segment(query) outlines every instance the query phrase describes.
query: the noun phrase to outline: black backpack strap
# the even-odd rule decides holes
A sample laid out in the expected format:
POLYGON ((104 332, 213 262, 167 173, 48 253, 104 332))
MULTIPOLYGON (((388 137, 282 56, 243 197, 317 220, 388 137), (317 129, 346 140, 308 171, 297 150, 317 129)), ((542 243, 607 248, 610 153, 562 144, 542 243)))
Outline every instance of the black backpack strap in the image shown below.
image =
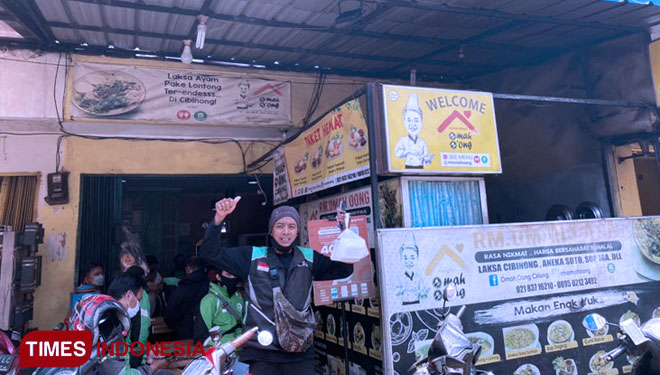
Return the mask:
POLYGON ((238 323, 237 325, 242 326, 242 319, 240 314, 230 305, 229 301, 219 294, 211 290, 209 290, 209 292, 216 296, 221 302, 223 307, 224 308, 236 319, 238 323))

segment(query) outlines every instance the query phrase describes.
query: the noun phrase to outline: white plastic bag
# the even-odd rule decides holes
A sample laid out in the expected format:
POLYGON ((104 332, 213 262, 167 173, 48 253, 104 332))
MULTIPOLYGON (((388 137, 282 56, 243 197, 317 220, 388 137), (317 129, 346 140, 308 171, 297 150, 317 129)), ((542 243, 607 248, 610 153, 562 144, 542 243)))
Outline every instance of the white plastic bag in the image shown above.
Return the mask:
POLYGON ((334 261, 353 264, 359 261, 369 255, 369 249, 367 248, 366 241, 352 230, 348 227, 350 215, 346 212, 345 217, 345 228, 334 242, 334 248, 330 258, 334 261))

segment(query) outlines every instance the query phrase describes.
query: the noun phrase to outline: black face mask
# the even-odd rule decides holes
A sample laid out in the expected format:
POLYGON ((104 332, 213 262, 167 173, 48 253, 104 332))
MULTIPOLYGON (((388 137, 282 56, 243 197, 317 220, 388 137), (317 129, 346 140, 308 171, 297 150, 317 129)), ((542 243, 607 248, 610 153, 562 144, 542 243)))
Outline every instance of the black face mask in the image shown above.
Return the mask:
POLYGON ((225 286, 230 296, 234 294, 238 289, 238 284, 240 280, 237 278, 229 278, 222 276, 221 277, 221 282, 223 286, 225 286))
POLYGON ((280 253, 287 254, 291 252, 294 247, 298 245, 299 242, 297 237, 294 241, 289 247, 285 247, 281 245, 271 236, 269 236, 269 240, 272 247, 280 253))

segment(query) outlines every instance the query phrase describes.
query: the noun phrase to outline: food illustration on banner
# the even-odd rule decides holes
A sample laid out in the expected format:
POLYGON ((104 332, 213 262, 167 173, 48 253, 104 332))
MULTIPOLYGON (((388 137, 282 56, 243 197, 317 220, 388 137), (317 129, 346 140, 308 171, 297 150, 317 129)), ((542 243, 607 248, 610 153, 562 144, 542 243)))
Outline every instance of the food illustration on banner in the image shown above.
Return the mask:
POLYGON ((365 332, 363 327, 361 323, 359 322, 355 324, 353 331, 354 340, 355 344, 362 346, 365 346, 366 338, 365 332))
POLYGON ((317 310, 314 314, 315 315, 316 325, 316 330, 321 331, 323 330, 323 318, 321 312, 317 310))
POLYGON ((336 324, 335 319, 333 314, 328 314, 327 321, 326 320, 327 326, 327 333, 332 336, 335 336, 336 330, 336 324))
POLYGON ((635 222, 635 239, 642 253, 652 262, 660 265, 660 219, 643 219, 635 222))
POLYGON ((295 174, 299 174, 306 170, 307 166, 307 162, 309 158, 309 153, 305 153, 302 157, 298 159, 294 167, 295 174))
POLYGON ((506 352, 516 352, 523 351, 537 347, 540 348, 540 344, 538 338, 539 333, 538 328, 534 323, 525 325, 503 328, 504 345, 506 352))
POLYGON ((593 354, 589 360, 589 368, 592 372, 597 373, 603 372, 603 370, 607 370, 612 369, 614 364, 602 358, 606 354, 606 350, 600 350, 593 354))
POLYGON ((412 318, 410 312, 400 312, 393 314, 390 318, 390 328, 392 345, 396 346, 402 344, 408 339, 412 332, 413 324, 412 318))
POLYGON ((634 222, 634 235, 635 241, 639 250, 637 253, 637 261, 635 265, 635 270, 643 277, 653 280, 660 280, 660 218, 645 218, 634 222))
POLYGON ((570 359, 565 359, 562 357, 557 357, 551 362, 556 372, 556 375, 577 375, 577 368, 574 360, 569 358, 570 359))
POLYGON ((531 364, 524 364, 516 369, 513 375, 541 375, 540 370, 535 365, 531 364))
POLYGON ((312 168, 316 169, 320 167, 322 162, 323 151, 323 147, 319 146, 315 151, 312 157, 311 163, 312 167, 312 168))
POLYGON ((408 101, 403 111, 403 123, 407 131, 407 136, 400 138, 396 145, 395 152, 395 156, 405 160, 405 169, 423 169, 424 165, 430 164, 435 155, 429 153, 428 146, 424 139, 419 137, 423 124, 423 115, 417 94, 411 93, 409 96, 408 101))
POLYGON ((136 109, 144 100, 146 96, 146 89, 143 83, 135 77, 127 73, 119 71, 100 71, 86 74, 78 79, 74 82, 74 92, 73 103, 77 108, 86 113, 99 116, 111 116, 118 115, 130 112, 136 109))
POLYGON ((619 320, 619 324, 623 323, 626 320, 631 319, 635 322, 637 326, 641 326, 641 322, 638 314, 630 310, 626 311, 623 315, 622 314, 619 320))
POLYGON ((477 344, 481 346, 481 357, 493 355, 494 351, 494 340, 492 336, 487 333, 478 331, 474 332, 465 334, 466 337, 470 340, 472 344, 477 344))
POLYGON ((354 150, 358 151, 365 147, 367 143, 365 136, 365 131, 362 129, 355 126, 351 126, 349 136, 349 147, 354 150))
POLYGON ((548 344, 558 344, 568 342, 574 340, 574 333, 570 323, 564 320, 559 320, 552 322, 548 327, 547 334, 548 344))
POLYGON ((380 326, 376 324, 372 325, 371 334, 371 345, 374 350, 379 351, 381 350, 381 333, 380 326))
POLYGON ((395 288, 396 292, 396 296, 400 299, 402 305, 407 305, 418 304, 422 300, 428 297, 429 288, 426 287, 421 273, 418 268, 419 249, 415 241, 414 235, 403 243, 399 250, 399 258, 404 267, 403 275, 399 275, 397 283, 395 288))
POLYGON ((417 343, 421 343, 427 341, 427 337, 429 336, 429 331, 426 329, 422 329, 420 330, 412 333, 412 337, 410 341, 408 343, 407 353, 415 353, 416 351, 417 343))
POLYGON ((342 135, 336 132, 329 140, 326 146, 326 156, 328 160, 334 160, 342 154, 343 150, 342 135))

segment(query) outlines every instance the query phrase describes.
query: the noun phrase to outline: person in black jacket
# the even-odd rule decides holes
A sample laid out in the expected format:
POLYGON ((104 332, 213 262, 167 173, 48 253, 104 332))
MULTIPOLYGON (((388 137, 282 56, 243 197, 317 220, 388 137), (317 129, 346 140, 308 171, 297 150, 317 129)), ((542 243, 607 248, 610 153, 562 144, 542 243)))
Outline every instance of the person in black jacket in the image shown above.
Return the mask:
POLYGON ((312 374, 315 370, 314 350, 312 346, 301 352, 290 352, 283 349, 278 340, 276 333, 274 320, 273 282, 277 280, 285 298, 298 312, 310 312, 312 280, 331 280, 343 278, 353 274, 353 265, 332 261, 318 252, 297 246, 299 229, 301 225, 299 215, 295 208, 288 206, 281 206, 272 211, 269 221, 270 247, 254 247, 246 246, 231 248, 222 248, 220 238, 221 226, 226 217, 234 211, 241 197, 222 199, 216 203, 214 220, 207 229, 200 254, 203 259, 217 268, 225 270, 245 281, 245 292, 249 306, 246 327, 256 326, 271 331, 275 336, 273 343, 266 347, 260 346, 254 338, 244 345, 241 350, 241 361, 250 364, 250 373, 255 375, 312 374))
POLYGON ((178 339, 184 340, 193 338, 193 320, 201 299, 208 292, 209 282, 202 260, 198 256, 193 256, 187 260, 185 268, 187 276, 181 280, 176 288, 168 299, 166 308, 163 317, 167 326, 176 330, 178 339))

